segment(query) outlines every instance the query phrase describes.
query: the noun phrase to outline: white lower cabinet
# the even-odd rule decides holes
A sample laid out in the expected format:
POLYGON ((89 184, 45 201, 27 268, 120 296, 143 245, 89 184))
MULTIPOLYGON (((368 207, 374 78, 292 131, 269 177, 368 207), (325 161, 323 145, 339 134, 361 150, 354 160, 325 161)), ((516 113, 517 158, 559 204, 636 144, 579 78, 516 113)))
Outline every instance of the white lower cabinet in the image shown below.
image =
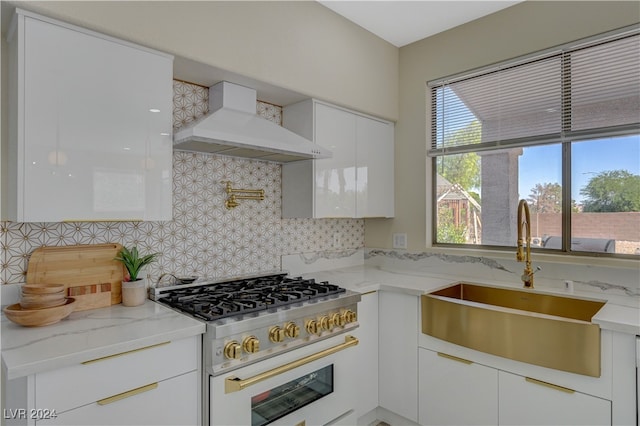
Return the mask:
POLYGON ((492 425, 498 424, 498 371, 492 368, 441 353, 419 348, 419 393, 420 397, 419 412, 419 423, 423 425, 469 425, 473 424, 492 425))
POLYGON ((554 386, 542 382, 506 372, 499 371, 499 424, 511 425, 610 425, 612 421, 611 401, 567 389, 554 386))
POLYGON ((111 400, 95 402, 60 414, 54 419, 36 421, 36 425, 76 425, 80 426, 91 425, 198 425, 198 412, 196 404, 196 391, 199 381, 199 374, 196 370, 192 372, 135 389, 124 395, 122 400, 115 397, 111 400))
POLYGON ((612 425, 612 406, 611 401, 545 382, 515 374, 431 350, 420 348, 419 353, 419 424, 425 425, 612 425))
POLYGON ((74 365, 35 374, 8 382, 7 392, 12 395, 8 402, 9 408, 24 408, 27 415, 13 416, 6 424, 49 425, 179 425, 197 425, 201 420, 200 335, 173 341, 169 341, 112 354, 95 359, 89 359, 74 365))
POLYGON ((411 295, 386 291, 380 291, 379 296, 379 379, 379 406, 414 422, 418 421, 418 355, 417 351, 418 343, 418 297, 411 295))
POLYGON ((325 425, 326 426, 351 426, 356 425, 357 421, 357 415, 355 411, 356 410, 352 410, 335 420, 325 425))
POLYGON ((356 334, 360 341, 359 345, 356 347, 358 363, 356 367, 358 369, 357 380, 358 379, 355 412, 358 417, 366 414, 375 409, 378 405, 378 292, 364 293, 358 306, 358 321, 360 325, 355 334, 356 334))

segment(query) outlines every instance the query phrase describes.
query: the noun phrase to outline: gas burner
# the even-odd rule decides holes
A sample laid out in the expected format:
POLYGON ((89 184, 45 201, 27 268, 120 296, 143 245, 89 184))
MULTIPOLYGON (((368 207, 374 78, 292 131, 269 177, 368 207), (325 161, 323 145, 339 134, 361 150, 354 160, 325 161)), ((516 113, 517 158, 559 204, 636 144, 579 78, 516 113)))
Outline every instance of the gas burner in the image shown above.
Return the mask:
POLYGON ((345 289, 327 282, 317 282, 313 279, 304 279, 300 277, 292 278, 284 274, 275 274, 244 279, 176 288, 164 291, 157 300, 172 307, 207 321, 212 321, 235 316, 254 313, 260 311, 279 308, 284 306, 338 295, 345 292, 345 289))
POLYGON ((324 281, 289 276, 282 272, 273 272, 256 276, 211 280, 200 279, 191 284, 152 288, 150 292, 151 299, 206 323, 206 330, 203 336, 203 358, 206 374, 217 376, 253 363, 257 363, 272 357, 281 356, 290 351, 347 333, 359 327, 357 316, 357 307, 361 294, 324 281))

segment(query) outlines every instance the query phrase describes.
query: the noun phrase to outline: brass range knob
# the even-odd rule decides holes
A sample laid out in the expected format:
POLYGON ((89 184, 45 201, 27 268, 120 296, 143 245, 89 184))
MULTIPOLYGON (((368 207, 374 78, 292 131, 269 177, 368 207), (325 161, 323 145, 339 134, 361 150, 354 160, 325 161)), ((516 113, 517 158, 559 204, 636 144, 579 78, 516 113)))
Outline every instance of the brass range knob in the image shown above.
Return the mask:
POLYGON ((276 343, 283 342, 285 337, 285 330, 282 328, 278 326, 274 326, 269 329, 269 337, 270 341, 276 343))
POLYGON ((333 322, 331 318, 326 315, 321 317, 319 321, 321 330, 325 330, 330 331, 333 327, 333 322))
POLYGON ((225 344, 224 349, 224 354, 227 359, 239 359, 241 355, 241 346, 238 342, 234 340, 229 342, 225 344))
POLYGON ((356 313, 351 310, 347 310, 342 313, 342 315, 344 320, 346 324, 348 324, 356 321, 357 320, 357 316, 356 313))
POLYGON ((343 327, 346 323, 346 321, 344 317, 339 313, 335 313, 331 315, 331 318, 333 322, 334 326, 343 327))
POLYGON ((286 337, 292 338, 296 338, 299 336, 300 328, 293 322, 289 322, 284 325, 284 330, 286 337))
POLYGON ((314 320, 308 320, 305 325, 305 327, 306 331, 310 334, 318 334, 320 330, 320 328, 318 322, 314 320))
POLYGON ((255 336, 249 336, 245 338, 244 339, 242 345, 243 348, 245 352, 250 353, 254 353, 258 352, 260 348, 259 339, 255 336))

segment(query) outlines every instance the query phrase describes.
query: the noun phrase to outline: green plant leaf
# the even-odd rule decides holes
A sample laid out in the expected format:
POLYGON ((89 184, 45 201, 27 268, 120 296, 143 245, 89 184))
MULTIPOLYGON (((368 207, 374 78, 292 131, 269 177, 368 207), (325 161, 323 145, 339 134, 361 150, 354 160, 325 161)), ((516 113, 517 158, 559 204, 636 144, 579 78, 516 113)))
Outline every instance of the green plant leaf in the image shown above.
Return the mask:
POLYGON ((123 247, 114 259, 123 263, 129 274, 130 280, 134 281, 138 279, 138 275, 142 267, 156 261, 157 257, 160 253, 153 253, 141 257, 136 246, 135 246, 130 250, 125 247, 123 247))

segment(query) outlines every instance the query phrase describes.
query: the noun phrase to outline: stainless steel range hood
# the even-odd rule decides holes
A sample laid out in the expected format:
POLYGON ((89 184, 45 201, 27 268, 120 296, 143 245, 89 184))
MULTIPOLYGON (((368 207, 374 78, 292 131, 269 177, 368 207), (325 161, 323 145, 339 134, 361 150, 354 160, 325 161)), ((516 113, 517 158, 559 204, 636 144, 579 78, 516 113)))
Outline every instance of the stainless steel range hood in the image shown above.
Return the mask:
POLYGON ((203 152, 278 162, 288 162, 306 159, 328 158, 332 156, 331 152, 303 137, 257 115, 256 110, 256 90, 224 81, 209 88, 209 114, 179 129, 174 135, 174 149, 203 152))

